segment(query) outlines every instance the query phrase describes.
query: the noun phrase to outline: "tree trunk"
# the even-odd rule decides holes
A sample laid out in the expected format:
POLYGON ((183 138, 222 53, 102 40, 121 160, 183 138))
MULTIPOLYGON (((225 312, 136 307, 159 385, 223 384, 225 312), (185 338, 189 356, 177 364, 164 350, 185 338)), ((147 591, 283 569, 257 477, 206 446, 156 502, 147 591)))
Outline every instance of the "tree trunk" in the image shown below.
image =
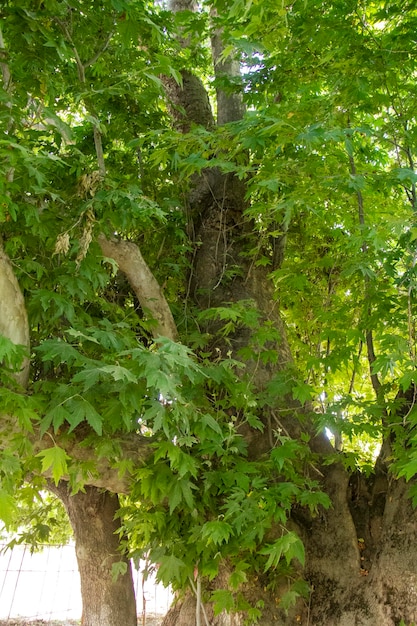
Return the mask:
MULTIPOLYGON (((407 496, 407 484, 379 470, 369 478, 349 474, 340 463, 321 467, 323 491, 329 495, 333 507, 312 517, 305 508, 295 507, 288 525, 302 537, 306 551, 306 565, 302 575, 310 585, 310 597, 299 600, 287 614, 278 605, 287 581, 268 589, 275 573, 252 576, 241 591, 253 605, 262 599, 264 609, 258 624, 262 626, 303 624, 309 626, 394 626, 417 623, 417 527, 415 513, 407 496)), ((264 348, 276 352, 279 357, 275 363, 254 359, 246 368, 260 392, 276 371, 292 361, 284 329, 266 270, 249 257, 247 242, 253 238, 254 224, 246 217, 245 182, 232 175, 209 167, 202 175, 195 175, 189 199, 189 206, 195 240, 195 252, 190 284, 194 303, 201 309, 246 301, 259 310, 259 324, 270 323, 279 331, 281 337, 264 348)), ((84 626, 133 626, 137 620, 130 566, 118 551, 117 524, 114 519, 118 506, 117 497, 89 485, 84 493, 69 496, 67 484, 51 487, 64 502, 73 526, 82 587, 84 626), (121 563, 127 570, 113 581, 112 566, 121 563)), ((188 70, 183 68, 181 85, 171 78, 163 80, 176 128, 185 132, 200 124, 210 130, 216 125, 203 82, 188 70)), ((157 303, 155 316, 165 334, 177 335, 169 311, 157 310, 162 298, 161 292, 148 275, 145 264, 138 250, 101 237, 99 241, 103 250, 111 250, 135 290, 156 287, 145 296, 144 305, 151 309, 153 301, 157 303), (145 274, 139 281, 138 267, 145 274), (130 248, 130 258, 124 254, 130 248)), ((9 261, 0 247, 0 332, 16 343, 28 346, 28 327, 23 301, 9 261)), ((218 124, 237 121, 242 113, 241 98, 231 87, 236 77, 236 61, 223 58, 222 32, 214 29, 212 36, 214 68, 217 80, 218 124)), ((210 603, 206 604, 205 613, 197 607, 194 594, 190 591, 169 611, 163 626, 190 626, 199 623, 205 626, 243 626, 246 617, 243 613, 214 615, 210 603)), ((252 328, 241 328, 224 343, 216 335, 216 323, 208 327, 215 348, 225 355, 251 343, 252 328)), ((266 432, 244 430, 252 458, 259 458, 271 448, 268 415, 262 414, 266 432)), ((296 438, 301 427, 296 414, 301 409, 290 399, 281 399, 285 404, 287 419, 280 418, 287 433, 296 438)), ((214 581, 206 585, 206 592, 227 586, 227 563, 214 581)), ((95 125, 94 134, 100 173, 104 177, 105 169, 99 129, 95 125)), ((311 437, 312 452, 326 454, 330 445, 325 439, 311 437)), ((172 10, 193 9, 194 0, 171 0, 172 10)), ((8 67, 2 62, 1 67, 6 90, 11 82, 8 67)), ((27 382, 28 364, 24 361, 20 373, 22 386, 27 382)), ((80 81, 85 84, 85 66, 77 59, 80 81)), ((102 474, 101 480, 111 488, 109 479, 102 474)), ((305 416, 302 431, 310 430, 305 416)))
MULTIPOLYGON (((265 588, 269 581, 267 576, 253 578, 242 591, 251 603, 263 600, 265 607, 257 626, 293 626, 297 624, 308 626, 389 626, 412 625, 417 623, 417 532, 416 517, 407 494, 407 487, 402 480, 389 483, 374 476, 365 482, 355 475, 348 485, 347 474, 340 466, 335 466, 326 480, 328 491, 332 496, 333 508, 310 520, 294 515, 295 527, 303 538, 306 550, 306 567, 303 574, 310 587, 310 599, 301 600, 287 613, 279 609, 278 597, 285 588, 267 592, 265 588)), ((183 601, 172 608, 163 621, 163 626, 190 626, 196 603, 190 591, 183 601)), ((220 615, 214 618, 211 608, 206 606, 209 626, 244 626, 245 614, 220 615)), ((220 589, 224 581, 217 580, 215 585, 220 589)), ((208 626, 202 617, 201 624, 208 626)))
POLYGON ((117 495, 88 486, 85 491, 70 496, 67 483, 61 482, 57 487, 51 485, 51 490, 59 496, 66 508, 74 532, 77 560, 80 574, 83 609, 82 626, 137 626, 136 604, 130 562, 119 551, 119 538, 117 534, 118 523, 115 519, 119 506, 117 495), (113 569, 113 565, 119 565, 123 568, 117 576, 113 569))
MULTIPOLYGON (((257 574, 240 590, 253 606, 261 599, 265 605, 257 625, 262 626, 302 624, 306 626, 399 626, 402 619, 405 624, 417 623, 417 528, 416 519, 402 481, 388 480, 387 474, 379 469, 369 478, 349 474, 341 463, 320 466, 322 489, 331 499, 332 507, 313 517, 305 508, 294 507, 289 524, 303 540, 306 552, 306 565, 301 575, 310 585, 309 599, 299 599, 287 613, 280 608, 279 599, 289 583, 277 581, 273 590, 266 590, 274 575, 257 574)), ((191 282, 195 304, 202 309, 250 300, 259 312, 259 323, 272 322, 279 331, 281 338, 267 348, 277 350, 277 363, 246 363, 254 382, 261 391, 275 372, 292 361, 277 303, 273 296, 267 271, 248 258, 246 241, 253 237, 254 226, 245 215, 245 182, 213 168, 194 178, 188 201, 196 245, 191 282)), ((201 84, 199 98, 195 89, 190 101, 185 84, 167 92, 172 105, 187 113, 191 121, 211 129, 206 116, 199 118, 199 111, 205 109, 207 97, 201 84)), ((188 591, 182 600, 175 604, 164 619, 163 626, 190 626, 196 622, 196 599, 193 591, 188 591)), ((227 346, 216 335, 216 324, 206 329, 211 334, 217 351, 234 353, 251 342, 251 329, 241 329, 228 336, 227 346)), ((224 94, 218 88, 218 124, 237 120, 241 111, 237 94, 224 94)), ((265 411, 261 417, 266 425, 264 433, 244 429, 250 456, 257 459, 271 448, 265 411)), ((243 626, 246 621, 243 613, 214 615, 208 602, 199 618, 203 626, 243 626)), ((222 59, 221 31, 215 30, 212 35, 213 55, 217 77, 224 73, 233 79, 234 63, 222 59)), ((285 432, 296 438, 301 425, 296 415, 302 412, 292 399, 281 399, 287 410, 282 421, 285 432)), ((310 431, 312 452, 320 455, 334 453, 325 437, 315 437, 306 415, 302 425, 303 432, 310 431)), ((206 586, 206 599, 211 590, 227 587, 227 577, 220 575, 206 586)), ((171 8, 176 11, 184 7, 172 1, 171 8)))

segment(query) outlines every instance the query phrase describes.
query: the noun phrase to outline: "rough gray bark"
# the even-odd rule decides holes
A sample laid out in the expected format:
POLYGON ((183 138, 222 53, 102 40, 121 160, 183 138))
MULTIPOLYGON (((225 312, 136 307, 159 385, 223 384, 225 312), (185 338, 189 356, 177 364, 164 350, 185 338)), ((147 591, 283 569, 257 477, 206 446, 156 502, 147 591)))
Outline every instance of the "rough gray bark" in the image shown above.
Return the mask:
POLYGON ((83 606, 82 626, 137 626, 136 604, 130 562, 119 552, 119 539, 117 533, 119 525, 115 517, 119 508, 117 495, 90 486, 86 488, 85 493, 80 492, 73 496, 69 493, 67 483, 61 482, 56 486, 51 484, 50 489, 58 495, 64 504, 74 530, 77 560, 80 574, 83 606), (121 573, 115 578, 111 566, 120 564, 125 567, 125 573, 121 573))
MULTIPOLYGON (((332 498, 333 508, 312 519, 298 511, 294 511, 293 528, 300 533, 306 548, 306 565, 303 576, 311 585, 310 600, 298 602, 287 614, 280 610, 276 600, 280 590, 265 592, 264 586, 269 582, 268 577, 252 580, 243 591, 248 599, 256 601, 262 598, 266 606, 258 626, 293 626, 297 624, 308 626, 398 626, 402 623, 410 626, 417 623, 417 552, 415 548, 417 537, 416 515, 407 496, 407 485, 402 481, 385 482, 385 492, 383 482, 374 478, 363 482, 360 488, 352 484, 358 477, 347 482, 347 473, 339 466, 334 466, 322 486, 332 498)), ((187 626, 195 608, 195 599, 190 592, 183 601, 172 608, 163 622, 163 626, 187 626)), ((243 626, 245 618, 241 614, 213 616, 208 606, 209 626, 243 626)))
MULTIPOLYGON (((182 81, 180 85, 173 77, 161 76, 165 91, 168 106, 171 114, 173 125, 179 132, 185 133, 189 131, 192 125, 202 125, 206 128, 214 128, 215 122, 208 95, 201 80, 191 72, 184 68, 181 72, 182 81)), ((168 4, 169 10, 173 12, 184 11, 197 11, 197 5, 196 0, 169 0, 168 4)), ((189 43, 188 39, 179 34, 178 39, 181 46, 187 47, 189 43)))
POLYGON ((198 125, 203 119, 203 125, 207 128, 213 128, 215 123, 206 91, 201 80, 190 72, 186 70, 181 70, 182 83, 178 84, 173 77, 161 77, 167 96, 167 102, 175 128, 180 132, 185 133, 189 131, 193 124, 198 125), (187 94, 188 98, 181 98, 181 93, 187 94), (178 104, 181 99, 182 103, 178 104))

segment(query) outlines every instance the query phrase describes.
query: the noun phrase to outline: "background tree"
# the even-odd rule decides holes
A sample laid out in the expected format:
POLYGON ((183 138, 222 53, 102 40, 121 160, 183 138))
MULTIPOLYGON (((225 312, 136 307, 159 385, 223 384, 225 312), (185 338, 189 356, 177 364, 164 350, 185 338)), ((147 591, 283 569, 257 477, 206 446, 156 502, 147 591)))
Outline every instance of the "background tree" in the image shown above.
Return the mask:
MULTIPOLYGON (((415 181, 415 7, 410 3, 294 3, 290 8, 273 3, 211 2, 203 7, 174 2, 169 8, 123 1, 18 1, 2 6, 2 230, 0 319, 2 367, 1 515, 7 520, 12 512, 12 490, 29 475, 46 474, 65 502, 78 540, 90 541, 86 512, 99 524, 104 511, 92 503, 111 502, 110 519, 118 509, 117 499, 96 489, 127 495, 121 511, 125 548, 134 554, 149 552, 160 578, 185 593, 166 619, 165 624, 285 623, 390 625, 416 621, 415 484, 415 181)), ((110 613, 118 587, 109 585, 106 616, 100 615, 92 591, 84 595, 85 623, 132 623, 133 614, 110 613)), ((101 541, 106 552, 115 527, 101 524, 110 534, 101 541)))

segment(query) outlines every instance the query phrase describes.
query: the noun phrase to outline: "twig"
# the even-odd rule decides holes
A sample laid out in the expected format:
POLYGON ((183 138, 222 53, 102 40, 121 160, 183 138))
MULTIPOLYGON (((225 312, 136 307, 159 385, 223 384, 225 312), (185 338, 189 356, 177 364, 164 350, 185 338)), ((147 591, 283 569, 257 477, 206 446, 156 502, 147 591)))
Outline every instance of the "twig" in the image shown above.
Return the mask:
MULTIPOLYGON (((372 371, 373 366, 376 360, 372 330, 368 327, 365 331, 365 335, 371 382, 377 399, 380 398, 382 387, 381 383, 377 374, 372 371)), ((363 195, 359 188, 356 192, 358 211, 358 219, 361 230, 365 225, 365 219, 363 195)), ((368 318, 367 322, 368 324, 371 312, 370 295, 370 282, 369 278, 366 274, 364 278, 365 294, 365 298, 368 302, 366 312, 368 318)), ((350 169, 350 173, 353 177, 357 175, 356 165, 352 154, 348 154, 350 169)), ((363 253, 366 254, 368 250, 367 241, 363 241, 361 248, 363 253)), ((350 126, 350 121, 348 118, 348 126, 350 126)))
POLYGON ((77 49, 70 33, 66 25, 63 21, 56 17, 55 16, 55 21, 60 27, 63 33, 71 45, 74 55, 76 61, 78 76, 81 83, 84 84, 86 83, 85 74, 85 67, 81 60, 77 49))
POLYGON ((97 159, 99 170, 100 178, 104 179, 106 175, 106 168, 104 159, 104 155, 102 141, 102 135, 98 126, 98 122, 95 122, 93 128, 94 137, 94 141, 97 159))
POLYGON ((203 614, 204 619, 205 623, 205 626, 210 626, 208 618, 203 604, 201 598, 201 580, 199 575, 197 578, 197 589, 191 577, 189 577, 190 587, 191 585, 192 590, 196 597, 196 626, 201 626, 201 622, 200 609, 203 614))
POLYGON ((84 63, 84 69, 95 63, 98 59, 106 50, 113 36, 114 32, 112 32, 114 31, 110 32, 104 44, 90 60, 84 63))

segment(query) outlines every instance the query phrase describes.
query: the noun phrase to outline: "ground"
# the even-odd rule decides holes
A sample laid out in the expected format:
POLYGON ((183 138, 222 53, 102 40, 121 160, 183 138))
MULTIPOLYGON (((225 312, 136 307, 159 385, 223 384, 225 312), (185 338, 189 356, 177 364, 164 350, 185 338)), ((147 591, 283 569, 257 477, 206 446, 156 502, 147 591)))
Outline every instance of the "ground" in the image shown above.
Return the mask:
MULTIPOLYGON (((8 620, 0 620, 0 626, 80 626, 80 622, 73 620, 62 621, 52 620, 48 621, 44 620, 30 620, 27 618, 12 618, 8 620)), ((142 617, 138 617, 138 626, 160 626, 163 618, 162 616, 146 616, 145 622, 142 617)))

